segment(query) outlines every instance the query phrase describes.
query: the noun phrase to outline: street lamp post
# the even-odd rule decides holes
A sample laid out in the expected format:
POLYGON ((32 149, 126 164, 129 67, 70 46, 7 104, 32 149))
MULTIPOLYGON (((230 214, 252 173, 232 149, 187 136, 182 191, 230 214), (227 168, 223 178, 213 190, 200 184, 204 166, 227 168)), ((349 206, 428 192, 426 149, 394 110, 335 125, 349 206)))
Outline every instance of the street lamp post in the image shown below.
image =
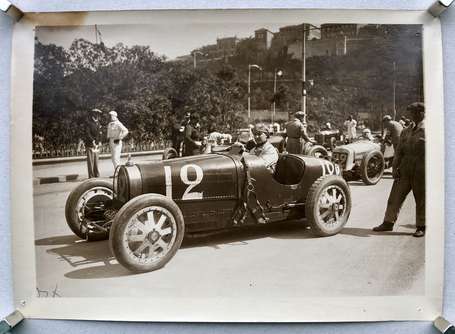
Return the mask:
POLYGON ((321 28, 316 26, 312 24, 306 24, 311 27, 313 27, 309 29, 305 29, 305 25, 303 25, 302 54, 302 97, 301 101, 302 107, 302 111, 304 114, 303 123, 306 127, 307 121, 306 100, 307 95, 306 72, 306 39, 307 31, 312 30, 321 30, 321 28))
POLYGON ((276 96, 277 76, 280 77, 283 75, 283 71, 279 69, 275 69, 274 74, 274 88, 273 92, 274 94, 273 99, 274 97, 273 104, 273 108, 271 120, 272 120, 272 126, 273 126, 276 113, 276 102, 275 100, 276 96))
POLYGON ((302 52, 302 104, 303 120, 303 124, 305 127, 307 123, 306 102, 306 51, 306 31, 307 30, 303 29, 303 33, 302 52))
POLYGON ((251 68, 256 68, 262 71, 262 68, 259 66, 255 64, 249 64, 248 67, 248 122, 250 125, 251 113, 251 68))
POLYGON ((196 69, 197 63, 197 54, 202 55, 203 55, 205 54, 199 51, 194 51, 193 54, 193 68, 196 69))

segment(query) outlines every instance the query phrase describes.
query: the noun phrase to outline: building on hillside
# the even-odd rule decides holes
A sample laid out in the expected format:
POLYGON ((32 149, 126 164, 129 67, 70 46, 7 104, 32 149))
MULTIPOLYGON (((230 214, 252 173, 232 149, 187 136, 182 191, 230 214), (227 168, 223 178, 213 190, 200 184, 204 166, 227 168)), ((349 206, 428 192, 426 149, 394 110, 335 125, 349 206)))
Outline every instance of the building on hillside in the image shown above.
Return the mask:
POLYGON ((218 51, 221 56, 230 56, 234 55, 236 51, 236 47, 239 41, 238 37, 233 37, 217 38, 217 47, 218 51))
MULTIPOLYGON (((359 26, 354 24, 323 24, 320 29, 320 38, 313 38, 307 37, 305 52, 307 58, 315 56, 339 56, 346 55, 356 50, 365 46, 365 39, 359 37, 359 26)), ((302 45, 301 40, 297 40, 286 45, 286 53, 295 59, 302 59, 302 45)), ((308 31, 318 31, 317 29, 308 31)))
POLYGON ((254 38, 257 44, 258 49, 262 51, 270 49, 274 33, 273 33, 267 29, 263 28, 257 30, 255 30, 255 34, 254 38))
POLYGON ((197 53, 200 54, 197 59, 201 58, 201 61, 205 61, 216 60, 232 56, 235 54, 237 45, 239 41, 237 37, 228 37, 224 38, 217 38, 217 43, 215 44, 206 45, 194 50, 192 50, 191 54, 197 53))
POLYGON ((357 38, 359 34, 359 25, 355 24, 322 24, 321 27, 321 39, 325 40, 330 39, 337 39, 345 36, 348 38, 357 38))
POLYGON ((182 55, 184 56, 179 56, 174 59, 177 61, 186 62, 193 61, 193 56, 191 55, 182 55))

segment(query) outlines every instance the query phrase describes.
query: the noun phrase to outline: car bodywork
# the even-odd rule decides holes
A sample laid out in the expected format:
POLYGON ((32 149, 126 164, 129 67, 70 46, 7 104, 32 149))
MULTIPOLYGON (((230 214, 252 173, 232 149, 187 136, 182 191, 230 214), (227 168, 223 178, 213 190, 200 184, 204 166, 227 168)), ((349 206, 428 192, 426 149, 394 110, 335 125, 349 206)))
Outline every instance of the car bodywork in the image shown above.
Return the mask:
POLYGON ((261 158, 248 153, 238 154, 236 145, 229 151, 134 164, 130 161, 116 169, 112 184, 100 179, 88 179, 72 191, 68 198, 65 213, 68 224, 75 234, 82 238, 97 240, 109 238, 112 251, 118 262, 133 272, 143 272, 159 269, 169 261, 180 246, 184 235, 201 233, 250 225, 306 218, 315 235, 326 236, 338 233, 344 226, 350 214, 351 203, 349 187, 341 177, 339 168, 330 161, 313 157, 281 153, 273 174, 264 164, 261 158))
POLYGON ((330 129, 332 130, 321 130, 317 133, 315 134, 314 138, 317 144, 322 146, 326 148, 328 150, 332 150, 336 147, 336 143, 340 141, 342 137, 342 135, 340 131, 335 129, 330 129))
MULTIPOLYGON (((243 187, 246 181, 245 164, 248 165, 250 176, 254 181, 255 190, 258 201, 264 205, 266 218, 271 221, 283 220, 303 217, 304 212, 294 205, 298 203, 304 203, 307 192, 316 179, 324 175, 335 175, 340 172, 333 163, 320 159, 287 154, 282 157, 273 176, 259 158, 253 155, 246 155, 242 163, 240 155, 221 153, 199 155, 154 162, 140 163, 128 166, 121 166, 116 173, 114 180, 114 190, 118 204, 123 205, 136 196, 146 193, 156 193, 164 195, 176 202, 185 217, 186 233, 196 232, 226 228, 236 225, 232 218, 237 205, 241 205, 240 201, 244 195, 243 187)), ((254 217, 249 216, 242 224, 256 224, 254 217)))
MULTIPOLYGON (((351 180, 362 178, 366 184, 376 184, 382 176, 385 168, 388 167, 385 162, 383 152, 385 147, 379 143, 374 142, 366 139, 360 139, 358 141, 348 144, 338 146, 333 150, 331 160, 338 165, 339 165, 343 175, 346 179, 351 180)), ((391 158, 393 161, 393 154, 391 158)))

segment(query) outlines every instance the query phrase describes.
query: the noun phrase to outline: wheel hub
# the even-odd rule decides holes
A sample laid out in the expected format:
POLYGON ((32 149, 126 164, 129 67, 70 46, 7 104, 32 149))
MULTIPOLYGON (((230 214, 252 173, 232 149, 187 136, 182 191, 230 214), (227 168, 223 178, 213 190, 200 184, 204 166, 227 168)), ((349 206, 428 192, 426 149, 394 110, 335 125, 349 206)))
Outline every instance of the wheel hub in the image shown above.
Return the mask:
POLYGON ((156 242, 160 239, 160 235, 156 230, 152 230, 154 231, 149 232, 146 237, 148 241, 152 243, 152 244, 156 242))

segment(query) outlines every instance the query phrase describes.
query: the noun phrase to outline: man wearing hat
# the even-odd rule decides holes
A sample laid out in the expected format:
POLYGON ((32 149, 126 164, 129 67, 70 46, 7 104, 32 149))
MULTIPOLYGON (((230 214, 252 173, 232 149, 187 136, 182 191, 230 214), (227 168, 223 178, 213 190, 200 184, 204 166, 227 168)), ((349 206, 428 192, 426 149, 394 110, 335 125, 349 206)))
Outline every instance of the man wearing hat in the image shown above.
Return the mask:
POLYGON ((109 141, 109 144, 111 152, 111 156, 114 167, 114 171, 120 163, 120 159, 122 147, 122 141, 124 137, 128 134, 128 129, 118 120, 116 111, 110 111, 109 114, 111 118, 111 122, 108 124, 107 133, 107 137, 109 141))
POLYGON ((187 112, 185 116, 184 138, 183 143, 183 156, 191 156, 199 153, 201 145, 198 137, 199 131, 197 128, 197 116, 193 114, 193 115, 187 112))
POLYGON ((286 145, 286 151, 289 153, 302 154, 303 150, 303 147, 306 142, 310 142, 313 143, 307 134, 306 128, 303 123, 303 121, 305 114, 301 111, 297 111, 294 116, 294 120, 287 123, 285 127, 286 129, 287 142, 286 145))
POLYGON ((389 115, 385 115, 383 118, 383 122, 384 132, 383 139, 390 139, 392 143, 394 150, 398 149, 397 148, 400 137, 403 130, 403 126, 398 122, 391 119, 393 118, 389 115))
POLYGON ((268 128, 262 123, 257 123, 252 130, 253 135, 255 143, 255 147, 248 152, 257 156, 263 160, 265 166, 273 173, 277 162, 279 157, 276 148, 270 143, 268 139, 270 135, 268 128))
POLYGON ((102 113, 102 111, 95 108, 90 111, 89 115, 89 119, 85 128, 84 142, 86 151, 88 172, 88 177, 90 178, 99 177, 100 175, 98 166, 99 154, 99 147, 101 144, 101 126, 99 121, 99 117, 102 113))
POLYGON ((410 191, 412 191, 416 202, 416 230, 413 237, 423 237, 425 234, 425 127, 424 123, 425 111, 424 103, 417 102, 408 106, 407 110, 410 114, 413 124, 404 130, 401 134, 393 163, 393 174, 394 182, 388 199, 386 213, 382 224, 373 228, 373 231, 379 232, 386 231, 392 231, 402 205, 410 191))

